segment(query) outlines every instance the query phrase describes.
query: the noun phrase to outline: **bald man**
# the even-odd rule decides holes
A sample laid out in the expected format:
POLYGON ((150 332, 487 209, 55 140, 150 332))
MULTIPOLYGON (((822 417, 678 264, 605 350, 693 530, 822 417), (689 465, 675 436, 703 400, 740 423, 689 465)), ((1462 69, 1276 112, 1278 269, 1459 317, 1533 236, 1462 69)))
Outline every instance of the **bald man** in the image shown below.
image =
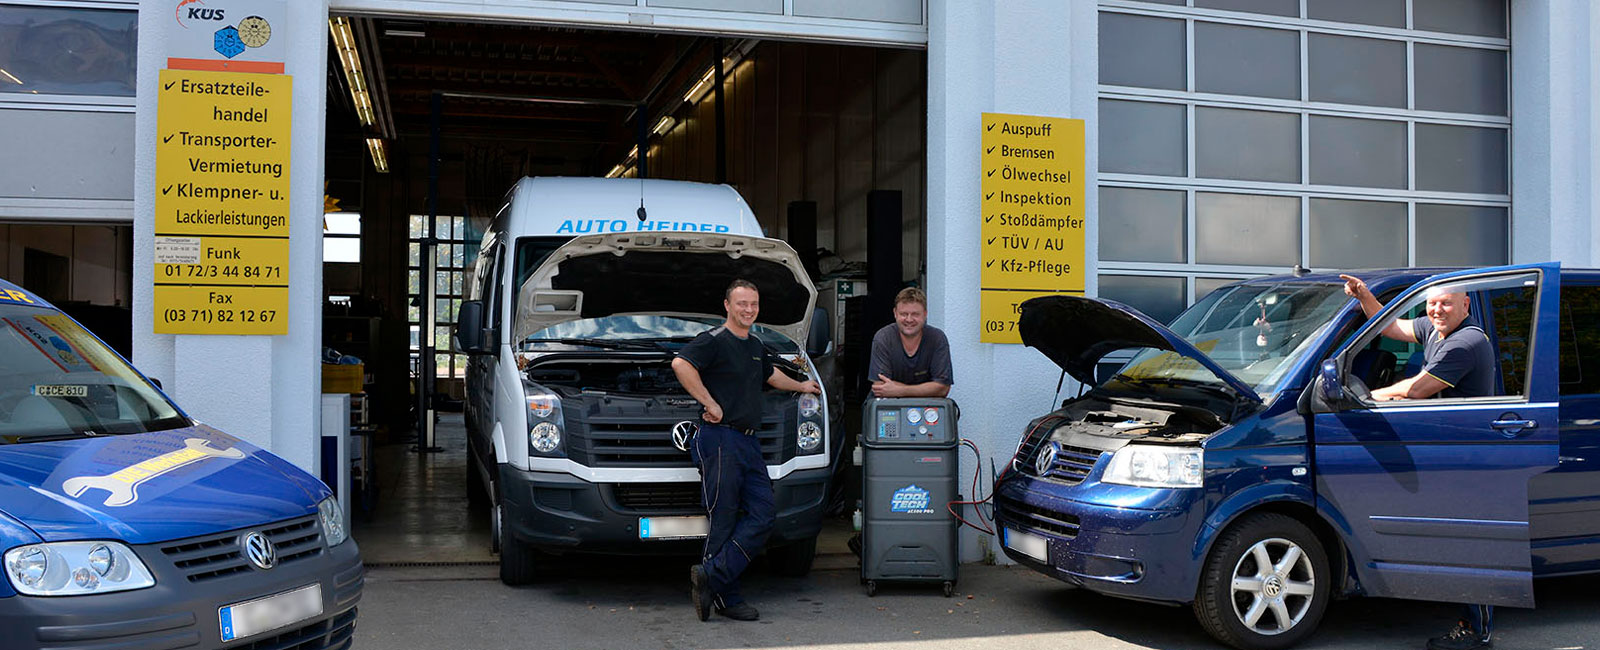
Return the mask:
MULTIPOLYGON (((1372 390, 1374 400, 1420 399, 1434 397, 1475 397, 1492 395, 1495 389, 1493 347, 1485 332, 1470 316, 1470 299, 1466 294, 1441 290, 1429 290, 1426 306, 1426 319, 1398 319, 1385 328, 1382 335, 1398 341, 1423 344, 1424 365, 1418 374, 1389 386, 1372 390)), ((1345 293, 1357 299, 1368 319, 1376 315, 1382 306, 1364 282, 1352 276, 1340 275, 1345 281, 1345 293)))

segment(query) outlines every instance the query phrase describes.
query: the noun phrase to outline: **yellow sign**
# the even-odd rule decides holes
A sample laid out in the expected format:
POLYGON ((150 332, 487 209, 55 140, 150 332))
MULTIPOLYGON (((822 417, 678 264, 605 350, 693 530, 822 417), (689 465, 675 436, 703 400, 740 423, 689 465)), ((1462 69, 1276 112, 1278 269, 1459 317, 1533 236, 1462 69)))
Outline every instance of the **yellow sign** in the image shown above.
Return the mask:
POLYGON ((980 287, 981 341, 991 343, 1018 343, 1015 305, 1036 295, 1083 294, 1085 285, 1085 122, 1075 119, 986 113, 982 115, 981 153, 981 232, 980 287))
POLYGON ((290 164, 292 81, 290 76, 190 70, 161 70, 159 83, 154 250, 154 332, 162 334, 243 334, 276 335, 287 333, 290 164))
POLYGON ((269 287, 198 286, 158 286, 157 302, 154 316, 156 332, 163 333, 163 328, 187 334, 271 335, 285 333, 287 329, 287 292, 285 288, 269 287))

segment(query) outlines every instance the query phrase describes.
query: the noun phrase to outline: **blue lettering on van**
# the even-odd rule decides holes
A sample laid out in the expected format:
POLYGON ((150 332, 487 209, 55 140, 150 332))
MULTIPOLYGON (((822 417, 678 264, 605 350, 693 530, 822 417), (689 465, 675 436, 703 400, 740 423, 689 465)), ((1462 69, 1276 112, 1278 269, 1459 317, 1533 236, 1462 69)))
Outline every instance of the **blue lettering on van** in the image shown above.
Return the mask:
MULTIPOLYGON (((585 219, 568 219, 562 221, 555 230, 555 234, 570 234, 613 233, 635 231, 673 231, 731 233, 729 225, 704 222, 655 221, 633 222, 625 220, 585 219)), ((0 298, 4 298, 4 292, 0 292, 0 298)))

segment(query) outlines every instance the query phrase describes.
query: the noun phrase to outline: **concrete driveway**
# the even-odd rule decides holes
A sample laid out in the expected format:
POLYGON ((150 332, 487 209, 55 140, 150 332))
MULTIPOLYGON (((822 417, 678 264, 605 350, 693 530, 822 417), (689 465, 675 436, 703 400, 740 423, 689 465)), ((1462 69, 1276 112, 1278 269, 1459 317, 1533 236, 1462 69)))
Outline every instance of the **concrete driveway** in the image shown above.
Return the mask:
MULTIPOLYGON (((1218 649, 1186 609, 1118 600, 1076 590, 1020 567, 964 565, 955 598, 943 598, 937 586, 883 586, 876 598, 867 597, 856 572, 835 555, 805 579, 771 577, 757 568, 746 578, 746 594, 763 613, 760 622, 741 623, 715 616, 708 624, 695 620, 687 594, 687 561, 657 559, 563 560, 546 583, 515 589, 500 584, 494 565, 383 567, 369 569, 357 633, 357 648, 397 650, 716 648, 943 648, 1156 649, 1218 649)), ((1501 609, 1496 647, 1501 650, 1600 650, 1600 578, 1549 580, 1538 585, 1539 610, 1501 609)), ((1357 599, 1333 604, 1318 633, 1300 647, 1308 649, 1422 648, 1425 638, 1442 632, 1455 618, 1455 606, 1381 599, 1357 599)))

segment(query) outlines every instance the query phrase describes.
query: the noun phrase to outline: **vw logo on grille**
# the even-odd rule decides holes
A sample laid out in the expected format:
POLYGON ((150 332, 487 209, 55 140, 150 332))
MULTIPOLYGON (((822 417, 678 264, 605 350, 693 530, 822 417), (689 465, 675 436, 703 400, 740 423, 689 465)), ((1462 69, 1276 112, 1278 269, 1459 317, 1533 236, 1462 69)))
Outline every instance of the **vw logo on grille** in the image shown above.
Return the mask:
POLYGON ((1055 463, 1059 449, 1057 443, 1053 442, 1049 442, 1042 447, 1038 456, 1035 462, 1035 469, 1038 476, 1047 476, 1055 463))
POLYGON ((260 532, 250 532, 244 539, 243 545, 246 555, 252 564, 262 570, 268 570, 273 568, 277 561, 275 548, 270 540, 260 532))
POLYGON ((689 452, 689 442, 697 432, 698 428, 697 424, 692 421, 681 421, 674 425, 671 430, 672 441, 674 446, 680 451, 689 452))

